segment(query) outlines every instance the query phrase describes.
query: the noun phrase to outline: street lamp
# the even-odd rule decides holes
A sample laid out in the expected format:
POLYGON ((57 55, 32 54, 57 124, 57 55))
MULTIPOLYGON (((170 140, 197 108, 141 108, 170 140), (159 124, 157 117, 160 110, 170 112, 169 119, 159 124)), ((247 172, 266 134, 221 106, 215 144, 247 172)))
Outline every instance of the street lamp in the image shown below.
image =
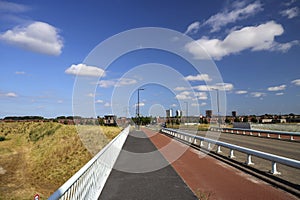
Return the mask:
POLYGON ((142 88, 138 88, 138 96, 137 111, 137 116, 138 120, 137 118, 138 122, 137 120, 138 124, 138 128, 139 128, 140 122, 140 97, 139 93, 141 90, 145 90, 142 88))
POLYGON ((189 124, 188 115, 188 102, 184 102, 186 105, 186 116, 187 126, 189 124))
POLYGON ((220 114, 219 105, 219 89, 215 88, 212 89, 216 91, 217 91, 217 112, 218 116, 217 114, 218 125, 220 128, 220 119, 219 112, 220 114))

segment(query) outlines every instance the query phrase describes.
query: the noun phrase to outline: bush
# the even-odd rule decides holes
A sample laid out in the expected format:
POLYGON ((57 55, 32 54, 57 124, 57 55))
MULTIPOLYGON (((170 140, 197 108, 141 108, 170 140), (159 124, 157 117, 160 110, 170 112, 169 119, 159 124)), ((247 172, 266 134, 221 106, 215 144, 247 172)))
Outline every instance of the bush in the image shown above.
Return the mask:
POLYGON ((4 141, 5 139, 5 137, 4 136, 0 136, 0 141, 4 141))

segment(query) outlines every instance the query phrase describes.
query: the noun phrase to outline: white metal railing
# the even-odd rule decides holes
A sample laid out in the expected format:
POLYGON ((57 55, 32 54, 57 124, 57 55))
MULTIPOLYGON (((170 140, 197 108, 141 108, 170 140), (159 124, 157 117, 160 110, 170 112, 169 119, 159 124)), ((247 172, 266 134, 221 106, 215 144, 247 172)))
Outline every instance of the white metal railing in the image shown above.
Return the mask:
POLYGON ((279 174, 281 173, 277 171, 277 163, 279 163, 299 169, 300 169, 300 161, 268 153, 239 146, 207 138, 191 134, 178 130, 166 128, 160 130, 162 131, 162 132, 173 136, 178 138, 189 142, 197 145, 197 141, 200 141, 200 147, 204 146, 203 142, 207 142, 208 144, 207 146, 208 150, 211 150, 211 146, 212 144, 217 145, 217 153, 221 153, 221 147, 225 147, 229 149, 230 149, 229 156, 230 158, 234 158, 234 150, 247 154, 247 158, 246 163, 247 165, 251 165, 253 164, 251 156, 254 156, 269 160, 272 162, 272 166, 271 173, 275 175, 275 174, 279 174))
POLYGON ((111 171, 125 142, 129 132, 130 127, 128 126, 117 136, 108 144, 95 156, 84 166, 66 182, 56 191, 49 197, 49 200, 55 200, 60 199, 64 200, 83 199, 98 199, 101 192, 111 171))
POLYGON ((300 133, 298 132, 291 132, 281 131, 263 130, 250 129, 232 128, 226 128, 214 127, 210 127, 210 130, 213 131, 219 131, 227 133, 245 134, 244 135, 249 132, 249 136, 250 135, 256 134, 256 136, 260 137, 263 132, 264 135, 265 133, 267 138, 270 138, 270 134, 277 135, 277 138, 280 139, 282 135, 286 135, 290 136, 290 140, 295 140, 294 137, 295 136, 300 137, 300 133))

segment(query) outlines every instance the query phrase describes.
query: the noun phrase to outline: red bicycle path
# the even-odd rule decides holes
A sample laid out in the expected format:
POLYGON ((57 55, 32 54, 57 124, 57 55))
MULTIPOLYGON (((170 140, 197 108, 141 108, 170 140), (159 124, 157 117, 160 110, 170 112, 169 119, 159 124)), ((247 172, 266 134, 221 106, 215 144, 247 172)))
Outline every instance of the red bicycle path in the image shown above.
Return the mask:
POLYGON ((236 200, 240 199, 247 200, 259 199, 278 200, 288 200, 298 199, 298 198, 286 192, 276 188, 271 185, 260 180, 235 168, 194 149, 171 138, 157 132, 144 128, 143 127, 143 132, 147 135, 152 142, 180 176, 183 180, 197 196, 206 199, 206 198, 211 200, 215 199, 219 200, 221 199, 236 200))

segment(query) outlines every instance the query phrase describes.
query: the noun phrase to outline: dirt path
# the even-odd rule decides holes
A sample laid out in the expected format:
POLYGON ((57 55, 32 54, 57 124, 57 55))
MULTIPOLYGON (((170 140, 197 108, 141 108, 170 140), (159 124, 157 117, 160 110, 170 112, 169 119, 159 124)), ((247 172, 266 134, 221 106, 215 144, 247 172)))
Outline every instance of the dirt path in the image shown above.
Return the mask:
POLYGON ((297 199, 297 198, 281 190, 277 189, 266 183, 254 177, 244 173, 236 169, 213 158, 191 148, 188 148, 180 143, 166 136, 144 128, 143 130, 158 149, 161 149, 167 145, 172 147, 172 149, 168 148, 168 151, 160 151, 169 162, 173 159, 172 152, 177 152, 184 151, 181 157, 180 157, 172 163, 173 167, 197 196, 201 199, 228 199, 232 200, 239 199, 279 199, 297 199), (172 143, 174 145, 168 145, 172 143))

